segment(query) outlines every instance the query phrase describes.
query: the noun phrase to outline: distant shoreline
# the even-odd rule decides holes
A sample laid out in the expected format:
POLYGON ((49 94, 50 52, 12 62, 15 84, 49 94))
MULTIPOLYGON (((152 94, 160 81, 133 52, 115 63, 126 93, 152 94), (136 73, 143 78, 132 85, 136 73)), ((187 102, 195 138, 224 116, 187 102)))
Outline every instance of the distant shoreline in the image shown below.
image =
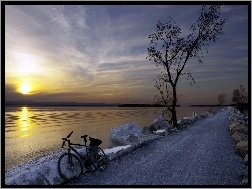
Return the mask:
MULTIPOLYGON (((29 101, 25 101, 19 100, 21 101, 9 101, 5 102, 5 106, 8 107, 18 107, 22 106, 37 107, 43 107, 47 106, 56 107, 67 107, 65 106, 72 107, 165 107, 164 105, 158 104, 126 104, 114 103, 110 104, 104 103, 86 103, 68 102, 43 102, 29 101)), ((190 107, 219 107, 236 106, 233 104, 229 104, 231 105, 187 105, 190 107)), ((181 107, 180 105, 176 105, 176 107, 181 107)))
POLYGON ((122 105, 118 105, 118 107, 166 107, 164 105, 156 104, 120 104, 122 105))
POLYGON ((34 107, 51 106, 97 106, 117 106, 121 104, 116 103, 112 104, 100 103, 86 103, 68 102, 39 102, 27 100, 28 101, 19 100, 21 101, 9 101, 5 102, 5 106, 30 106, 34 107))
POLYGON ((222 107, 231 106, 237 106, 234 104, 230 104, 228 105, 190 105, 190 107, 221 107, 224 106, 222 107))

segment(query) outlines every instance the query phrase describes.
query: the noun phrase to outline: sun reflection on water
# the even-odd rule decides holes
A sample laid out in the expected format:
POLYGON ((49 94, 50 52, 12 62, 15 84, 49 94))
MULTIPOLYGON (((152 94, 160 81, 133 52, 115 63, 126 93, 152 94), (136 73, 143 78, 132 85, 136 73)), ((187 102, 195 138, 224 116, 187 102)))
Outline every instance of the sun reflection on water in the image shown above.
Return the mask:
POLYGON ((28 131, 31 130, 32 126, 31 127, 31 122, 29 116, 30 114, 27 107, 22 107, 22 109, 19 116, 19 121, 18 126, 19 124, 19 129, 21 132, 21 137, 26 137, 30 135, 28 131))

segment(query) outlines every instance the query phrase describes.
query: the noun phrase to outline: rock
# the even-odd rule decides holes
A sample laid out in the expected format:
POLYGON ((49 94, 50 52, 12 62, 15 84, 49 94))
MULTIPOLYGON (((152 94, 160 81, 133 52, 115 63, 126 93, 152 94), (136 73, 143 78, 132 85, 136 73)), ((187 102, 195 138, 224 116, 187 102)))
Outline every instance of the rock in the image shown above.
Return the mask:
POLYGON ((142 134, 141 137, 141 141, 142 143, 140 144, 145 145, 154 141, 160 138, 161 138, 161 136, 153 134, 149 134, 145 135, 147 134, 142 134))
POLYGON ((241 124, 236 122, 236 123, 231 124, 230 126, 230 130, 233 135, 235 131, 245 134, 248 134, 248 128, 245 126, 241 124))
POLYGON ((209 117, 213 115, 213 112, 208 112, 208 111, 205 113, 206 117, 209 117))
POLYGON ((244 164, 247 165, 248 165, 248 154, 246 154, 245 158, 243 160, 244 164))
POLYGON ((200 115, 198 116, 194 111, 191 117, 185 117, 178 121, 178 123, 180 127, 183 126, 187 125, 198 120, 202 118, 205 118, 205 115, 200 115))
POLYGON ((151 126, 147 126, 142 129, 142 133, 145 134, 151 134, 155 131, 160 130, 165 130, 165 135, 169 134, 168 133, 168 130, 172 129, 172 125, 169 124, 161 114, 160 116, 155 119, 150 125, 151 126))
POLYGON ((229 118, 230 122, 236 122, 238 118, 236 114, 234 113, 233 112, 229 118))
POLYGON ((158 117, 157 117, 149 127, 152 131, 154 131, 162 129, 171 129, 172 127, 172 125, 168 124, 164 117, 161 115, 158 117))
POLYGON ((47 156, 41 157, 42 158, 37 158, 26 163, 21 166, 18 166, 11 169, 6 172, 5 177, 5 184, 8 185, 57 185, 62 184, 64 180, 61 178, 58 172, 57 165, 58 167, 58 160, 64 151, 60 151, 47 156))
POLYGON ((203 118, 205 118, 205 114, 200 114, 199 116, 203 118))
POLYGON ((243 125, 248 125, 246 124, 247 120, 244 114, 243 115, 240 111, 236 110, 231 114, 231 117, 230 115, 229 119, 231 123, 236 123, 234 122, 239 123, 243 125))
POLYGON ((141 139, 140 134, 142 133, 142 129, 132 122, 128 122, 118 127, 111 129, 110 132, 109 137, 110 147, 122 146, 127 145, 137 145, 141 143, 141 139))
POLYGON ((126 139, 126 145, 128 143, 136 145, 139 143, 140 143, 140 136, 137 136, 133 134, 129 134, 127 138, 126 139))
POLYGON ((239 155, 244 158, 246 155, 247 153, 248 155, 248 141, 239 141, 241 142, 237 143, 236 147, 235 147, 239 155))
POLYGON ((242 181, 242 185, 248 185, 248 178, 244 178, 242 181))
POLYGON ((232 136, 232 137, 236 142, 237 143, 241 141, 245 141, 248 140, 248 135, 246 135, 242 133, 235 131, 233 135, 232 136))
POLYGON ((193 121, 189 118, 188 117, 184 117, 184 118, 178 121, 179 126, 180 125, 184 125, 189 124, 193 121))
POLYGON ((148 134, 146 135, 151 134, 152 134, 153 131, 149 128, 151 127, 145 126, 142 130, 143 135, 144 134, 148 134))

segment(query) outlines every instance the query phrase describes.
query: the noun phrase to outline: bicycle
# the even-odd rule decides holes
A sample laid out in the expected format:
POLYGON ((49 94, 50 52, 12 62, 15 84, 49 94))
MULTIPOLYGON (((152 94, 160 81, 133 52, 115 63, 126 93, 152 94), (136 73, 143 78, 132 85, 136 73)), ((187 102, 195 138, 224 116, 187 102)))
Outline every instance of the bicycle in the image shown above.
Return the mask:
POLYGON ((89 141, 90 141, 89 145, 87 145, 87 139, 86 139, 88 135, 81 136, 84 140, 84 145, 71 143, 69 138, 70 138, 73 131, 65 138, 62 138, 63 142, 61 148, 64 148, 66 141, 68 146, 67 152, 61 155, 58 161, 58 170, 59 174, 66 182, 74 178, 76 178, 80 176, 83 172, 83 166, 81 161, 80 158, 82 159, 86 168, 86 169, 85 173, 90 171, 92 172, 98 169, 99 170, 101 171, 105 169, 108 163, 108 160, 106 155, 103 150, 99 147, 98 147, 102 142, 101 140, 89 137, 89 141), (83 156, 73 147, 71 146, 79 146, 86 147, 86 154, 87 155, 83 156), (77 155, 73 154, 72 151, 74 151, 77 155))

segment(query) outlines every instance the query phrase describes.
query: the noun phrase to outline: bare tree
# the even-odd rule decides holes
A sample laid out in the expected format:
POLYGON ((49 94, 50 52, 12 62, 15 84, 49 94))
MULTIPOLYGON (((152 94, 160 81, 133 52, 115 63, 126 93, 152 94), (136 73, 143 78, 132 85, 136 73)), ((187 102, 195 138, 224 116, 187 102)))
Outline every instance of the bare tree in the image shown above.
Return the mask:
POLYGON ((218 95, 218 101, 221 106, 225 101, 225 95, 226 94, 222 93, 218 95))
POLYGON ((177 127, 176 104, 177 106, 177 87, 180 77, 185 75, 192 85, 195 82, 191 72, 184 71, 184 69, 188 63, 189 59, 196 57, 200 63, 202 63, 203 49, 206 49, 210 42, 215 42, 219 35, 222 35, 222 29, 227 19, 220 19, 220 5, 215 5, 208 7, 203 5, 201 9, 200 15, 196 22, 191 26, 190 31, 191 33, 186 37, 180 37, 181 29, 174 20, 170 17, 165 21, 158 21, 157 25, 157 29, 155 33, 148 35, 151 41, 149 46, 147 59, 156 63, 156 65, 161 71, 160 75, 155 80, 155 86, 158 90, 160 95, 156 95, 157 103, 162 103, 166 108, 165 112, 170 112, 171 118, 169 122, 173 124, 174 127, 177 127))
POLYGON ((248 96, 245 88, 244 88, 241 84, 239 89, 237 89, 233 90, 233 93, 232 102, 236 103, 237 107, 237 109, 244 113, 244 110, 248 108, 248 96))
POLYGON ((248 97, 247 93, 245 89, 241 84, 239 89, 237 89, 233 90, 233 94, 232 101, 238 105, 242 103, 247 103, 248 101, 248 97))

